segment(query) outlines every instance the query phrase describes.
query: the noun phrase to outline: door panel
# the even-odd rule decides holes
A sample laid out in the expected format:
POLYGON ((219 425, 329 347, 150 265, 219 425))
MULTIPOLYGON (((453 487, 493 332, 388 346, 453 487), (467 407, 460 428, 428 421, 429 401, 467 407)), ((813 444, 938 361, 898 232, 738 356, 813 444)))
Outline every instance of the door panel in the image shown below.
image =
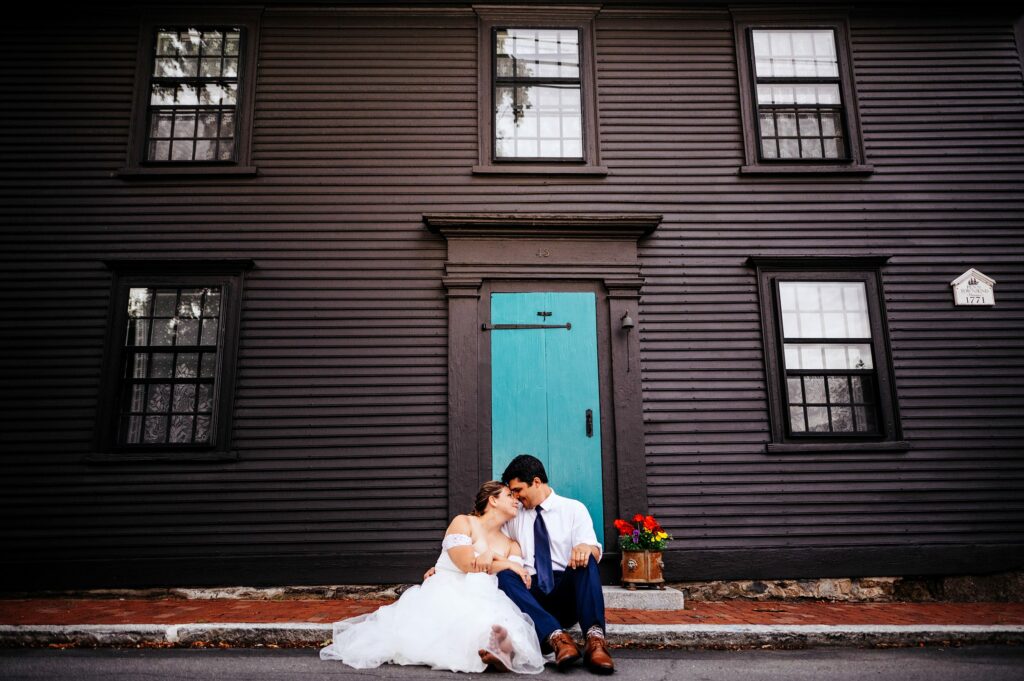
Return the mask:
POLYGON ((580 500, 590 511, 599 540, 603 542, 603 499, 600 414, 596 333, 596 296, 592 293, 539 292, 535 293, 496 293, 491 295, 491 324, 570 324, 571 328, 491 330, 492 402, 492 462, 494 475, 498 476, 516 454, 529 453, 541 460, 547 470, 550 484, 559 494, 580 500), (592 411, 592 433, 588 436, 586 426, 586 410, 592 411), (537 312, 551 312, 550 316, 540 316, 537 312))

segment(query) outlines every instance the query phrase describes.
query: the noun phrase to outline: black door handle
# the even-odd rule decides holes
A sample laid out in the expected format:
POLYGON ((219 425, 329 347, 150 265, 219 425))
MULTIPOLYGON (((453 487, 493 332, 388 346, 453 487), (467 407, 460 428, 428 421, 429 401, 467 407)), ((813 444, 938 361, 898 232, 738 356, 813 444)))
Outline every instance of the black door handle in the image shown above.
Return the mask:
POLYGON ((586 432, 586 437, 593 437, 593 412, 591 409, 587 409, 585 414, 586 432))

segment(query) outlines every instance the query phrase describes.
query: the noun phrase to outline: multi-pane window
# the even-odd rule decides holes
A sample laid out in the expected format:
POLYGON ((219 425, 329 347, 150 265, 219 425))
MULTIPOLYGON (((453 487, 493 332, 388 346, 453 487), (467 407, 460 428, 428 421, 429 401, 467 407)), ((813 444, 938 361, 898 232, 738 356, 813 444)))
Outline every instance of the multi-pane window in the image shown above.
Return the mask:
POLYGON ((753 256, 747 263, 756 267, 764 344, 771 440, 766 445, 767 452, 789 452, 841 450, 904 450, 908 445, 902 441, 892 371, 882 285, 881 269, 889 259, 884 256, 753 256))
POLYGON ((581 91, 580 30, 574 29, 494 28, 493 33, 494 77, 494 154, 496 159, 550 159, 582 160, 584 155, 583 136, 583 109, 581 91))
POLYGON ((844 112, 835 31, 831 29, 750 29, 750 40, 753 57, 760 158, 764 160, 847 160, 849 155, 844 129, 844 112))
POLYGON ((221 460, 238 458, 231 449, 232 415, 244 273, 255 265, 250 259, 109 260, 105 263, 113 273, 111 330, 105 355, 102 391, 97 420, 94 460, 221 460))
POLYGON ((830 11, 808 13, 796 10, 760 9, 752 8, 732 10, 743 137, 743 163, 739 173, 749 176, 791 174, 865 175, 874 171, 866 161, 862 137, 848 20, 844 12, 830 11))
POLYGON ((236 160, 236 135, 240 81, 242 29, 230 26, 213 27, 157 28, 153 43, 152 66, 150 79, 145 160, 153 162, 200 162, 236 160))
POLYGON ((218 390, 218 364, 222 351, 222 290, 219 285, 180 287, 132 287, 128 290, 126 331, 124 338, 117 434, 117 445, 210 445, 213 439, 212 426, 218 390))
POLYGON ((859 281, 777 281, 782 331, 783 357, 789 434, 878 434, 877 393, 871 331, 865 284, 859 281))

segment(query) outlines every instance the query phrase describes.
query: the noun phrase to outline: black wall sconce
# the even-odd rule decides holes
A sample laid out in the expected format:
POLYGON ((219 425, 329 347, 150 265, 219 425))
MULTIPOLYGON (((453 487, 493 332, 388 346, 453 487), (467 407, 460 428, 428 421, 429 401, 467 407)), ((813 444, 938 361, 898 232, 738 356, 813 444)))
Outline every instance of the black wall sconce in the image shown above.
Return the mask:
POLYGON ((631 331, 635 326, 635 322, 626 310, 623 314, 621 321, 621 328, 626 334, 626 339, 627 361, 626 371, 630 373, 631 367, 630 340, 631 331))

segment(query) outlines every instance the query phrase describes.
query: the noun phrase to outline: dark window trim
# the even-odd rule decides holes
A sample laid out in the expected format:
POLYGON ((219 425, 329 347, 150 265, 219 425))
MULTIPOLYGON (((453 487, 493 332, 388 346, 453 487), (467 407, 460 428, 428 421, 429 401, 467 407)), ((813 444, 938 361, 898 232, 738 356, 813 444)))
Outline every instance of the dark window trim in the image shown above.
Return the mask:
MULTIPOLYGON (((532 85, 542 86, 573 85, 579 87, 581 99, 583 95, 583 73, 582 65, 577 69, 578 74, 576 78, 557 77, 519 76, 515 74, 509 76, 499 76, 494 60, 498 33, 502 29, 547 30, 561 30, 565 27, 551 27, 547 25, 532 26, 516 25, 515 27, 497 26, 491 28, 492 86, 492 123, 494 115, 493 110, 496 104, 495 91, 502 86, 514 89, 532 85)), ((533 163, 538 164, 553 163, 578 164, 585 161, 585 157, 555 157, 551 158, 541 157, 514 157, 498 159, 494 147, 496 142, 492 139, 492 162, 497 163, 512 161, 519 163, 533 163)), ((583 51, 581 40, 583 32, 577 29, 577 59, 583 51)), ((581 146, 581 155, 586 153, 582 146, 587 136, 583 134, 581 146)), ((581 126, 583 113, 581 100, 581 126)))
POLYGON ((1024 12, 1017 17, 1017 18, 1014 24, 1014 33, 1022 74, 1024 74, 1024 12))
POLYGON ((594 41, 594 22, 600 6, 579 6, 561 9, 535 7, 516 7, 474 6, 478 21, 478 163, 471 170, 476 174, 606 176, 609 170, 601 162, 597 118, 596 63, 594 41), (519 27, 576 28, 580 36, 580 69, 583 143, 583 160, 565 159, 495 159, 494 154, 494 76, 493 33, 495 28, 515 28, 519 27))
POLYGON ((256 64, 260 34, 261 9, 240 9, 194 8, 171 10, 149 10, 141 16, 137 54, 132 116, 125 166, 114 172, 115 176, 125 179, 177 178, 186 177, 249 177, 257 175, 257 170, 252 164, 251 156, 257 68, 256 64), (236 110, 236 157, 234 161, 148 162, 144 156, 148 125, 147 115, 150 92, 150 77, 153 66, 153 45, 156 29, 165 25, 185 25, 206 26, 232 24, 242 28, 239 81, 241 91, 236 110))
POLYGON ((244 288, 244 274, 253 267, 253 261, 246 259, 225 259, 221 260, 110 260, 103 263, 113 272, 106 338, 93 451, 84 458, 89 462, 164 461, 168 462, 237 460, 230 441, 242 299, 244 288), (122 385, 120 370, 124 360, 123 337, 127 322, 126 306, 129 287, 134 285, 157 286, 185 286, 212 283, 222 286, 224 291, 221 314, 222 351, 218 376, 217 402, 211 427, 214 441, 209 445, 130 446, 117 444, 118 399, 122 385))
POLYGON ((733 18, 742 127, 744 142, 744 163, 739 170, 742 175, 803 175, 807 174, 870 175, 875 168, 866 163, 851 53, 848 22, 845 15, 809 13, 803 10, 798 12, 745 10, 733 9, 731 13, 733 18), (848 159, 834 161, 815 159, 806 161, 776 160, 761 161, 760 156, 753 58, 749 37, 751 29, 831 29, 835 32, 844 125, 847 138, 848 159))
POLYGON ((910 446, 903 441, 892 369, 892 360, 881 272, 889 256, 815 257, 793 257, 750 257, 746 263, 756 269, 761 318, 771 439, 765 448, 768 453, 807 453, 841 451, 904 451, 910 446), (820 437, 802 434, 796 438, 788 434, 784 380, 783 349, 776 283, 780 280, 861 281, 865 282, 878 394, 879 433, 874 435, 844 435, 828 434, 820 437))

